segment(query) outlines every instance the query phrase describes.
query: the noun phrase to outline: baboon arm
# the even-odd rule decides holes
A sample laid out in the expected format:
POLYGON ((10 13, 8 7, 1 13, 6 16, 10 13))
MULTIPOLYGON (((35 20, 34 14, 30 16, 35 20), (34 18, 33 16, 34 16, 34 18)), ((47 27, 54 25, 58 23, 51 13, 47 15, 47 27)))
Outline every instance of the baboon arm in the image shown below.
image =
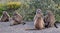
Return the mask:
POLYGON ((36 18, 36 14, 33 20, 33 22, 36 18))

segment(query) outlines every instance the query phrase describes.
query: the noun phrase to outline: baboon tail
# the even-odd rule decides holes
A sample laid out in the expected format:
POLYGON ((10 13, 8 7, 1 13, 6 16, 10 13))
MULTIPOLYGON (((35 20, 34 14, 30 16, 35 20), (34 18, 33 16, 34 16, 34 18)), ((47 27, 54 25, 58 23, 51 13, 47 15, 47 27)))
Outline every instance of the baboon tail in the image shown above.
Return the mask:
POLYGON ((27 30, 39 30, 37 29, 24 29, 27 30))
POLYGON ((58 27, 55 22, 54 25, 57 29, 58 27))

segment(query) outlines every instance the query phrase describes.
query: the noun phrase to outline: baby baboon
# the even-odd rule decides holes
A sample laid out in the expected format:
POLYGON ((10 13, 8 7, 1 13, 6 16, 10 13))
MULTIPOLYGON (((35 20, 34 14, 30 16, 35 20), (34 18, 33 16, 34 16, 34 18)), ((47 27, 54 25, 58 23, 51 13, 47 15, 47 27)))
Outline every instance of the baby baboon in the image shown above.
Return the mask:
POLYGON ((56 26, 54 27, 58 28, 55 23, 55 18, 52 12, 48 10, 47 11, 47 15, 44 17, 45 27, 51 27, 56 26))
POLYGON ((9 21, 10 16, 9 15, 6 11, 3 11, 3 13, 1 17, 1 21, 0 19, 1 22, 5 22, 9 21))
POLYGON ((40 28, 40 30, 44 28, 44 23, 42 15, 43 17, 43 15, 40 9, 37 9, 36 14, 34 18, 34 22, 35 28, 39 30, 40 28))
POLYGON ((23 18, 20 14, 17 13, 19 12, 14 12, 13 15, 12 20, 14 21, 12 25, 22 24, 20 23, 24 24, 26 23, 22 22, 23 18))

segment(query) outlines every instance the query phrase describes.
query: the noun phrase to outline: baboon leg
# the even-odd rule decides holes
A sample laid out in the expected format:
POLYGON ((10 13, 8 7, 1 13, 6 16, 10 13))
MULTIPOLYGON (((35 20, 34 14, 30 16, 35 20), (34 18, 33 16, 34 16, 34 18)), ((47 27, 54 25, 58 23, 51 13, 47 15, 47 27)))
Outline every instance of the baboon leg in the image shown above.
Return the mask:
POLYGON ((15 22, 11 25, 10 26, 21 24, 25 25, 27 23, 23 22, 15 22))
POLYGON ((19 22, 17 23, 19 24, 23 24, 23 25, 27 24, 23 21, 19 22))
POLYGON ((58 28, 55 22, 54 24, 50 24, 49 27, 54 27, 58 28))
POLYGON ((49 22, 48 25, 48 27, 54 27, 54 23, 49 22))
POLYGON ((9 19, 6 19, 5 22, 9 21, 9 19))
POLYGON ((21 23, 15 22, 14 21, 14 25, 17 25, 21 23))
POLYGON ((45 27, 48 28, 49 26, 49 22, 47 23, 45 23, 45 27))
POLYGON ((9 26, 18 25, 18 24, 19 23, 15 22, 11 25, 9 26))
POLYGON ((49 22, 48 27, 53 27, 54 25, 50 23, 49 22))
POLYGON ((58 28, 55 22, 54 25, 57 29, 58 28))

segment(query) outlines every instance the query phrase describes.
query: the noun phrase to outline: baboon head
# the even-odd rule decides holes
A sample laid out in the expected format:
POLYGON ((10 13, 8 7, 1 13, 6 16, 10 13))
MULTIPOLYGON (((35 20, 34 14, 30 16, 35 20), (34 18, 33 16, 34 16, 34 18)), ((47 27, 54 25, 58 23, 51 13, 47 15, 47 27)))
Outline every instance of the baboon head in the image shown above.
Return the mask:
POLYGON ((36 12, 36 14, 40 14, 41 13, 41 9, 37 9, 36 12))
POLYGON ((3 11, 3 15, 7 15, 9 14, 5 11, 3 11))
POLYGON ((9 20, 10 16, 9 15, 6 11, 3 11, 3 13, 1 17, 1 21, 4 22, 10 21, 9 20))
POLYGON ((18 12, 14 12, 13 15, 16 15, 14 16, 18 15, 18 12))
POLYGON ((18 21, 19 19, 19 21, 23 19, 23 18, 18 12, 14 12, 13 15, 12 19, 13 17, 13 19, 18 21))
POLYGON ((52 11, 48 10, 47 11, 47 15, 49 16, 53 15, 52 11))
POLYGON ((13 16, 18 16, 22 17, 19 13, 15 11, 13 14, 13 16))
POLYGON ((43 17, 43 13, 42 13, 41 9, 37 9, 36 11, 36 15, 41 15, 39 16, 43 17))

